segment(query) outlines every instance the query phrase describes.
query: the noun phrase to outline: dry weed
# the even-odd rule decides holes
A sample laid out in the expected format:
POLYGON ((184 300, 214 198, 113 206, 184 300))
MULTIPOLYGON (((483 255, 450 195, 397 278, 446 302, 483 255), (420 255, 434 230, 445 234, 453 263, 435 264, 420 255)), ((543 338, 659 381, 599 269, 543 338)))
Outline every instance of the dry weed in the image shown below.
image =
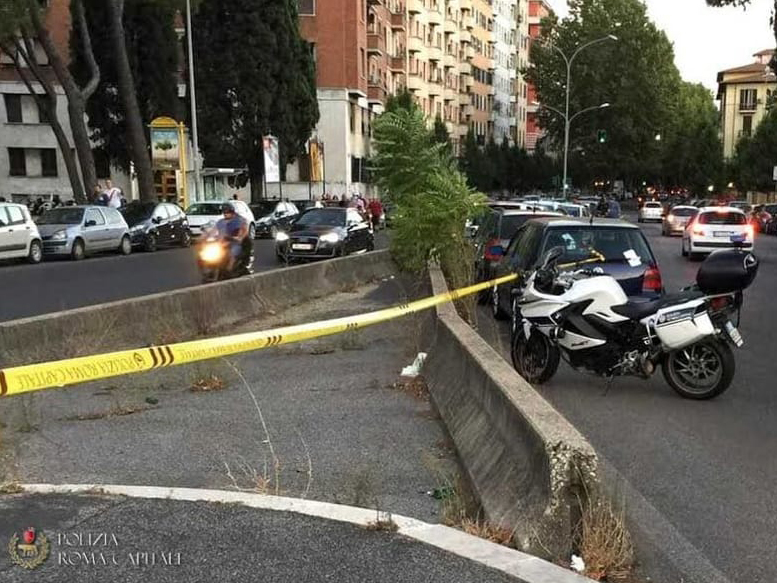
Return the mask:
POLYGON ((580 543, 580 554, 585 564, 585 574, 592 579, 599 581, 603 580, 612 581, 626 580, 630 575, 633 567, 634 555, 631 537, 627 529, 624 511, 616 509, 611 501, 601 496, 597 495, 589 498, 584 507, 579 529, 580 543))
POLYGON ((24 488, 19 484, 15 482, 8 482, 10 483, 0 484, 0 494, 16 494, 24 492, 24 488))
POLYGON ((213 374, 208 374, 194 381, 189 390, 192 392, 211 392, 223 390, 226 388, 225 382, 219 377, 213 374))
POLYGON ((391 532, 397 532, 399 528, 397 524, 394 522, 390 513, 381 516, 380 511, 375 521, 368 522, 365 528, 370 531, 391 532))
POLYGON ((137 413, 153 409, 153 407, 139 406, 131 407, 115 406, 107 411, 77 415, 61 418, 62 421, 86 421, 128 416, 137 413))
POLYGON ((410 395, 422 401, 427 402, 429 401, 429 391, 428 386, 425 380, 421 375, 414 378, 403 378, 401 379, 390 387, 394 389, 410 395))
POLYGON ((459 524, 455 526, 468 534, 487 540, 494 543, 513 548, 516 548, 513 539, 513 532, 506 528, 495 525, 484 520, 466 518, 459 524))

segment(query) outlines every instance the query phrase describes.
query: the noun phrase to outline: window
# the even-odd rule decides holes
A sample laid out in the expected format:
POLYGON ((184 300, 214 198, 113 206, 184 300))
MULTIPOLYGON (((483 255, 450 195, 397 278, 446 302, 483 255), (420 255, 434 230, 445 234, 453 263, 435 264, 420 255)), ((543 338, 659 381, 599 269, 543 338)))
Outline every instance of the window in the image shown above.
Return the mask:
POLYGON ((87 209, 85 219, 85 224, 93 221, 96 226, 102 225, 106 224, 104 218, 100 211, 96 209, 87 209))
POLYGON ((102 212, 106 215, 109 224, 114 225, 119 225, 123 223, 123 217, 121 213, 115 209, 109 208, 105 208, 102 212))
POLYGON ((25 149, 21 148, 8 148, 9 163, 10 169, 9 176, 27 176, 25 149))
POLYGON ((747 222, 744 213, 734 212, 711 212, 700 214, 697 220, 698 224, 709 225, 743 225, 747 222))
POLYGON ((36 101, 38 116, 38 122, 41 124, 50 124, 50 118, 48 112, 46 108, 42 108, 38 102, 36 101))
POLYGON ((168 213, 165 205, 160 204, 155 208, 152 218, 158 218, 164 220, 168 219, 168 213))
POLYGON ((362 218, 360 214, 356 210, 352 209, 347 209, 347 224, 359 224, 362 222, 362 218))
POLYGON ((175 220, 180 218, 180 209, 175 205, 169 204, 164 206, 166 207, 166 208, 170 217, 170 218, 175 220))
POLYGON ((25 223, 25 217, 22 211, 19 207, 13 206, 7 206, 6 209, 9 219, 10 219, 8 224, 9 226, 16 225, 20 225, 25 223))
POLYGON ((0 227, 4 227, 7 226, 9 220, 7 216, 5 207, 0 206, 0 227))
POLYGON ((15 94, 5 94, 4 97, 7 121, 9 123, 23 123, 21 100, 21 95, 15 94))
POLYGON ((742 119, 742 136, 747 136, 747 137, 751 136, 752 132, 752 125, 753 115, 744 115, 742 119))
POLYGON ((757 100, 757 89, 741 89, 740 92, 740 111, 752 111, 756 110, 757 100))
POLYGON ((56 149, 40 149, 41 167, 41 175, 44 177, 58 177, 57 158, 56 149))
POLYGON ((315 15, 315 0, 299 0, 299 15, 315 15))

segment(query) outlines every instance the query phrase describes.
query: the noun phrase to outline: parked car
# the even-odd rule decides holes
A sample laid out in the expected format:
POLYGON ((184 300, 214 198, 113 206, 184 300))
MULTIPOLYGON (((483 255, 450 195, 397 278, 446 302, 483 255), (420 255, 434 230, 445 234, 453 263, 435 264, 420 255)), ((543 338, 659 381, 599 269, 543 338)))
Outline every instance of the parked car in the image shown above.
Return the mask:
POLYGON ((106 251, 114 251, 128 256, 131 252, 132 247, 128 224, 120 212, 113 208, 97 206, 71 206, 52 209, 42 214, 37 223, 43 242, 44 256, 69 256, 74 260, 81 260, 88 254, 106 251))
POLYGON ((191 236, 187 217, 181 208, 174 204, 133 201, 120 210, 129 227, 131 240, 133 247, 141 247, 148 252, 153 252, 160 246, 175 246, 188 247, 191 243, 191 236))
POLYGON ((740 200, 729 201, 726 206, 738 209, 742 211, 746 214, 749 214, 753 209, 753 205, 752 205, 746 201, 740 200))
POLYGON ((214 223, 223 218, 223 214, 222 209, 225 204, 231 203, 238 214, 246 220, 249 226, 249 238, 254 239, 256 235, 256 221, 253 213, 245 202, 233 200, 228 201, 211 201, 194 203, 186 209, 186 214, 188 218, 189 226, 192 237, 199 237, 210 223, 214 223))
POLYGON ((777 204, 768 204, 764 206, 764 211, 768 213, 772 217, 765 226, 764 232, 771 235, 777 235, 777 204))
MULTIPOLYGON (((516 234, 510 242, 501 261, 496 265, 493 274, 495 278, 512 273, 524 273, 534 270, 548 250, 561 246, 565 253, 559 260, 560 264, 595 259, 595 252, 604 257, 604 261, 585 263, 586 267, 593 269, 598 267, 618 281, 627 296, 655 299, 663 293, 662 277, 657 262, 645 236, 636 225, 618 219, 599 219, 592 223, 586 219, 561 218, 550 217, 529 220, 516 234)), ((491 305, 492 315, 497 319, 506 319, 512 312, 514 295, 512 290, 522 288, 523 278, 492 288, 491 305)))
MULTIPOLYGON (((474 271, 476 283, 487 281, 493 278, 494 271, 510 241, 521 226, 527 221, 534 218, 557 216, 564 216, 560 213, 554 212, 540 212, 520 210, 491 210, 485 215, 475 240, 475 260, 474 271)), ((485 303, 489 296, 489 291, 484 291, 479 294, 478 298, 481 303, 485 303)))
POLYGON ((41 237, 37 227, 33 221, 28 208, 24 205, 12 203, 0 203, 0 260, 15 259, 25 259, 29 262, 35 264, 40 262, 43 256, 43 250, 41 237))
POLYGON ((299 215, 300 211, 294 203, 282 201, 270 201, 270 200, 248 205, 256 219, 256 237, 268 236, 274 239, 278 231, 287 229, 292 220, 299 215))
POLYGON ((591 217, 590 207, 584 204, 564 203, 559 203, 556 209, 557 210, 564 213, 569 216, 579 218, 591 217))
POLYGON ((703 255, 719 249, 741 247, 745 249, 754 249, 754 228, 743 211, 733 207, 707 207, 700 209, 696 217, 686 225, 683 235, 681 254, 693 260, 699 258, 703 255))
POLYGON ((663 209, 662 203, 655 201, 649 201, 644 203, 638 212, 638 222, 641 223, 648 221, 662 221, 663 209))
POLYGON ((276 237, 276 255, 280 261, 310 260, 344 256, 353 253, 372 251, 374 247, 374 237, 369 225, 355 208, 314 208, 303 213, 292 222, 287 231, 279 231, 276 237))
POLYGON ((698 208, 688 205, 679 205, 672 207, 669 211, 664 214, 662 221, 662 236, 671 236, 677 234, 682 235, 686 225, 698 212, 698 208))

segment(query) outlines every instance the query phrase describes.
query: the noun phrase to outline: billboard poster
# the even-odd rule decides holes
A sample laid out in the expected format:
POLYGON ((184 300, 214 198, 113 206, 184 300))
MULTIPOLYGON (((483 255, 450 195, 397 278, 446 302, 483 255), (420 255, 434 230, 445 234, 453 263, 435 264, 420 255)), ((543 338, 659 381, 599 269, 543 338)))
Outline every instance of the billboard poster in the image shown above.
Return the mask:
POLYGON ((322 181, 323 175, 323 151, 322 144, 312 139, 309 143, 310 173, 311 181, 316 182, 322 181))
POLYGON ((279 152, 278 139, 273 136, 267 136, 263 138, 265 178, 267 183, 280 182, 280 169, 279 152))
POLYGON ((179 132, 178 128, 158 127, 151 126, 152 162, 154 168, 174 170, 180 169, 180 153, 179 132))

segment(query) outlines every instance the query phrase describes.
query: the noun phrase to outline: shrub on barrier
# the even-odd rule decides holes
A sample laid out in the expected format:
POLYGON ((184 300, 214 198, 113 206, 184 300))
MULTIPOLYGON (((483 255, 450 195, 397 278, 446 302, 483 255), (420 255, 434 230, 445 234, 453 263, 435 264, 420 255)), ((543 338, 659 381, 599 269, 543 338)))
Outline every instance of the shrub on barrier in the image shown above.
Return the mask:
POLYGON ((439 262, 452 288, 456 289, 471 284, 473 273, 473 248, 465 233, 466 222, 484 211, 485 196, 472 190, 445 145, 436 139, 430 130, 422 112, 411 100, 399 100, 376 120, 374 127, 374 137, 377 154, 373 159, 373 171, 376 182, 394 208, 394 235, 391 241, 392 254, 402 270, 422 274, 430 260, 439 262))

